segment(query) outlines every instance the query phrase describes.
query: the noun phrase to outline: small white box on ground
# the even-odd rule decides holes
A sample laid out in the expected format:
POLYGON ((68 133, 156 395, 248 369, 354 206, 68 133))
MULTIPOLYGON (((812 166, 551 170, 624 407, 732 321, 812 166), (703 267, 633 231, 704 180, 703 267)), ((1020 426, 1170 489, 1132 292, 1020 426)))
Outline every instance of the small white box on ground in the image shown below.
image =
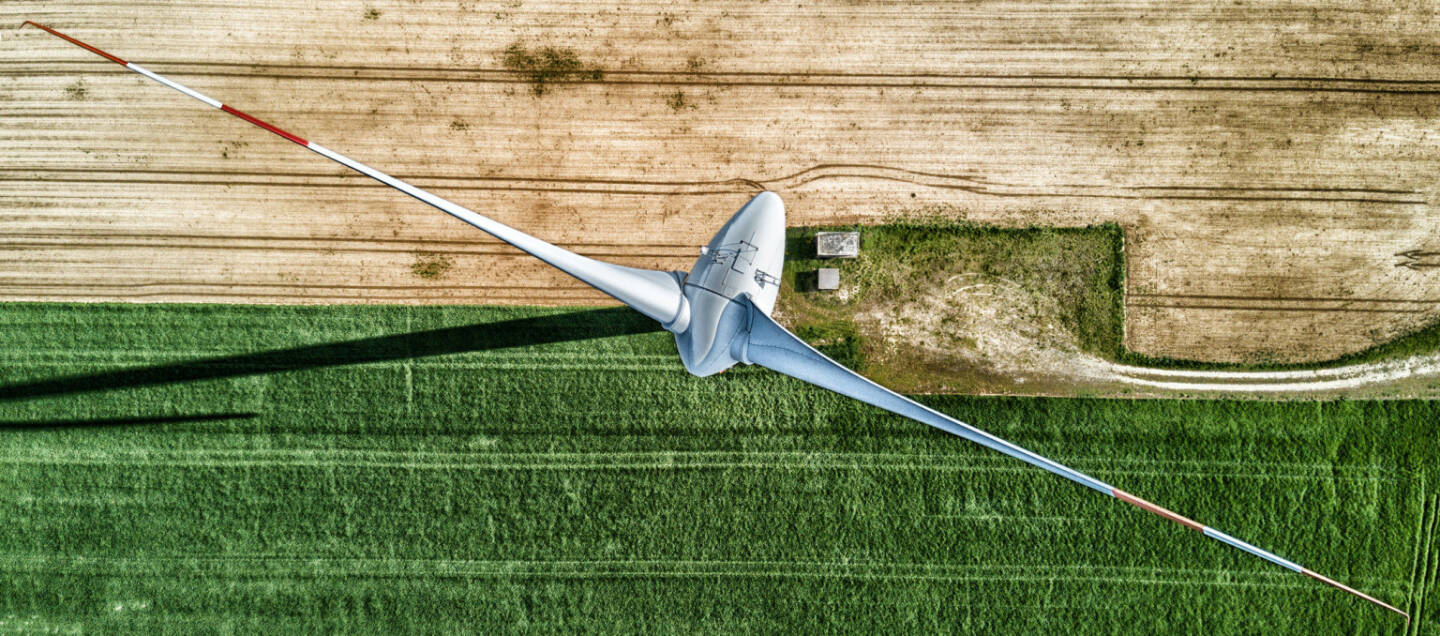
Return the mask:
POLYGON ((854 230, 849 232, 819 232, 816 236, 816 248, 817 256, 824 258, 857 258, 859 251, 859 232, 854 230))
POLYGON ((839 270, 835 268, 822 268, 818 270, 818 282, 817 286, 819 290, 838 290, 839 286, 839 270))

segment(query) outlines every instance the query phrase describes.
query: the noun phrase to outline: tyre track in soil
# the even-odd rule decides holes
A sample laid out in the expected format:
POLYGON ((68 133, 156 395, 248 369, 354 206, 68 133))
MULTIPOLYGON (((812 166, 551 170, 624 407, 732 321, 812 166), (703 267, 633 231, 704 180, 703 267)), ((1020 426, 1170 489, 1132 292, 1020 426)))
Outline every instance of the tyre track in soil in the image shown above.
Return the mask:
MULTIPOLYGON (((600 79, 547 78, 546 85, 646 86, 713 88, 741 87, 814 88, 977 89, 1284 92, 1420 95, 1440 95, 1440 82, 1428 80, 1307 76, 1251 76, 945 73, 936 71, 907 73, 816 71, 728 71, 602 70, 600 79)), ((295 80, 437 82, 485 83, 532 85, 534 81, 513 70, 498 68, 472 68, 461 70, 444 67, 297 64, 293 65, 147 60, 147 67, 166 69, 167 74, 182 77, 234 77, 295 80)), ((69 76, 75 73, 118 74, 122 72, 91 61, 15 60, 14 76, 69 76)))
MULTIPOLYGON (((1076 198, 1112 199, 1342 203, 1424 205, 1428 203, 1417 190, 1286 185, 1227 186, 1062 184, 1040 187, 994 180, 967 173, 938 173, 870 163, 823 163, 777 177, 755 176, 706 181, 565 178, 497 175, 460 177, 410 174, 394 175, 422 187, 438 190, 543 192, 667 196, 734 194, 752 194, 764 189, 784 193, 830 179, 876 180, 997 197, 1076 198), (1218 192, 1289 193, 1245 196, 1218 192), (591 188, 587 186, 632 186, 627 188, 591 188)), ((231 172, 200 170, 121 170, 32 167, 0 170, 0 182, 43 183, 111 183, 118 184, 357 188, 378 188, 377 184, 345 174, 289 171, 231 172), (165 175, 227 177, 219 179, 164 179, 165 175)))

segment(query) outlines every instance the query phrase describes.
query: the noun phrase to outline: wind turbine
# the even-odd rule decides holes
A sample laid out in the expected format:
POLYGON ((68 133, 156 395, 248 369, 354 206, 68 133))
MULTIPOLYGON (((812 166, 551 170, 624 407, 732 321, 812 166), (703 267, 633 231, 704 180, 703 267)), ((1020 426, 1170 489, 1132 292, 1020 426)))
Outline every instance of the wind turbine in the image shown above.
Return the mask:
POLYGON ((821 354, 770 317, 778 296, 785 244, 785 208, 778 194, 760 192, 735 213, 708 243, 689 272, 665 272, 620 266, 582 256, 500 223, 323 146, 300 137, 153 72, 31 20, 21 25, 32 25, 208 105, 235 116, 359 172, 457 218, 561 270, 655 320, 674 335, 681 359, 688 372, 704 378, 740 364, 758 365, 915 420, 1012 457, 1179 524, 1232 547, 1344 591, 1410 619, 1409 614, 1388 603, 1279 556, 1114 487, 1102 481, 950 417, 877 384, 821 354))

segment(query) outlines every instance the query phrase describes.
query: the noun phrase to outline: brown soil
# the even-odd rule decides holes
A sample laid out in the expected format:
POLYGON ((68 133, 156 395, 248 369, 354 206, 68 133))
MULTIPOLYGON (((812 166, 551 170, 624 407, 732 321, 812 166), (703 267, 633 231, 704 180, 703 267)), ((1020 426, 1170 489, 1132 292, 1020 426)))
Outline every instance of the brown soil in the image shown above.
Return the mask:
MULTIPOLYGON (((371 19, 362 3, 296 11, 291 3, 137 7, 125 2, 0 4, 0 24, 46 23, 481 212, 585 254, 639 267, 679 269, 759 184, 785 196, 793 225, 867 221, 938 204, 980 223, 1066 225, 1116 221, 1127 228, 1127 345, 1143 354, 1224 361, 1322 359, 1365 348, 1440 316, 1440 256, 1405 257, 1404 252, 1440 252, 1440 213, 1433 205, 1440 121, 1435 12, 1425 3, 1310 2, 1280 6, 1003 3, 914 6, 853 3, 596 6, 540 2, 397 3, 371 19), (604 72, 535 78, 505 67, 506 50, 557 51, 566 69, 604 72)), ((609 299, 433 210, 34 29, 6 28, 0 45, 0 262, 0 299, 221 302, 609 304, 609 299), (446 254, 454 268, 433 280, 414 274, 415 253, 446 254)))

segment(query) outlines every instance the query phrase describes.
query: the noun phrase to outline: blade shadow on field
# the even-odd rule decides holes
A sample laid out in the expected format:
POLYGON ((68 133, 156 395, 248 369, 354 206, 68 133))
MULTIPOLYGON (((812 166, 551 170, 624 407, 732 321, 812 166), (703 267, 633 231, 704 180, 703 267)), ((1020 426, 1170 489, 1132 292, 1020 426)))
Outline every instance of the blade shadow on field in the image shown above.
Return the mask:
POLYGON ((190 422, 210 422, 243 419, 253 419, 260 416, 256 413, 213 413, 207 414, 160 416, 143 416, 27 421, 12 421, 0 420, 0 430, 52 430, 72 428, 132 426, 190 422))
POLYGON ((238 377, 307 369, 418 358, 447 354, 483 351, 662 331, 657 323, 629 308, 617 307, 493 322, 253 353, 239 354, 120 370, 77 375, 0 386, 0 400, 14 400, 222 378, 238 377))

